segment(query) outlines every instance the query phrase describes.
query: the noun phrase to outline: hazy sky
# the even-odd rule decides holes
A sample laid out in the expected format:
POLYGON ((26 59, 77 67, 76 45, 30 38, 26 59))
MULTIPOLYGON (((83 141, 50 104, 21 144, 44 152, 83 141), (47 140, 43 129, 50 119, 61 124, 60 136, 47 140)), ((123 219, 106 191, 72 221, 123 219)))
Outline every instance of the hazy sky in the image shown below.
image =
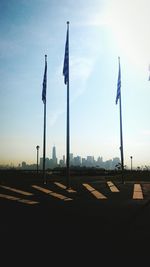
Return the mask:
POLYGON ((52 147, 55 143, 57 150, 57 156, 60 160, 66 153, 66 87, 62 74, 66 36, 66 21, 70 20, 70 136, 70 152, 83 157, 88 155, 101 156, 106 160, 120 155, 119 104, 115 105, 118 73, 118 55, 121 60, 122 103, 124 154, 125 164, 130 166, 130 156, 133 155, 133 166, 150 165, 150 158, 149 154, 150 148, 150 82, 148 81, 149 73, 148 67, 150 62, 150 18, 149 14, 150 6, 149 0, 56 0, 0 0, 0 118, 1 129, 0 134, 0 164, 9 163, 17 164, 23 162, 36 163, 36 146, 40 145, 40 157, 42 157, 43 143, 43 118, 42 85, 44 70, 44 55, 47 54, 48 58, 47 110, 47 139, 46 156, 51 158, 52 147))

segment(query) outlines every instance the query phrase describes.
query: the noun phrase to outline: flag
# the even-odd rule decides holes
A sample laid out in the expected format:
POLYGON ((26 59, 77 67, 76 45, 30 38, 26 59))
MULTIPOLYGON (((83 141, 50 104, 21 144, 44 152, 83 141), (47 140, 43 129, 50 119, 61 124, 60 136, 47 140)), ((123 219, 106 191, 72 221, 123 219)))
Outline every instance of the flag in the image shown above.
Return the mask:
POLYGON ((69 31, 67 28, 67 34, 66 38, 65 51, 64 61, 63 70, 64 79, 64 83, 67 84, 69 80, 69 35, 68 31, 69 31))
POLYGON ((117 89, 116 101, 116 105, 117 104, 119 97, 120 99, 121 89, 121 75, 120 62, 120 58, 118 58, 119 62, 119 69, 118 76, 117 89))
POLYGON ((45 55, 45 67, 43 81, 42 97, 42 98, 44 105, 46 102, 46 94, 47 80, 47 60, 45 55))

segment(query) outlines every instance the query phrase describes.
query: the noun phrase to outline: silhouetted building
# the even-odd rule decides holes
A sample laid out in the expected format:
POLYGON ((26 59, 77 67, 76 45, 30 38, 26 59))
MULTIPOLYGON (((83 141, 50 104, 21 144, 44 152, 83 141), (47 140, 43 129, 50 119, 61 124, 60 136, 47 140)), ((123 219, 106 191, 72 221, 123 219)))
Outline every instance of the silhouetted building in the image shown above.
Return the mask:
POLYGON ((70 166, 74 165, 74 162, 73 153, 70 153, 70 166))
MULTIPOLYGON (((98 157, 96 161, 94 158, 94 156, 87 156, 87 158, 82 158, 79 156, 74 157, 72 152, 69 154, 70 158, 70 166, 76 166, 81 167, 79 166, 85 167, 89 167, 104 168, 109 170, 114 169, 115 169, 117 164, 120 163, 120 159, 117 157, 114 158, 109 160, 103 161, 103 157, 98 157)), ((58 162, 56 154, 56 148, 54 145, 52 148, 52 158, 46 158, 45 161, 45 169, 50 168, 52 169, 58 166, 58 162)), ((23 161, 20 167, 19 165, 18 168, 27 169, 36 169, 36 164, 28 165, 23 161)), ((64 167, 66 166, 66 162, 65 155, 63 155, 63 158, 59 160, 59 165, 60 167, 64 167)), ((39 167, 41 169, 43 169, 43 158, 40 158, 40 162, 39 167)))
POLYGON ((65 163, 64 160, 61 159, 59 162, 60 167, 65 167, 65 163))
POLYGON ((65 159, 65 155, 63 155, 63 162, 65 166, 66 164, 65 159))
POLYGON ((86 162, 88 161, 84 158, 82 158, 82 166, 85 167, 86 167, 86 162))
POLYGON ((26 162, 23 161, 22 164, 22 168, 25 169, 26 169, 27 165, 26 162))
POLYGON ((94 156, 87 156, 87 165, 85 166, 90 167, 94 166, 94 156))
POLYGON ((74 157, 73 161, 73 165, 76 166, 81 166, 81 157, 79 156, 75 157, 74 157))
POLYGON ((57 162, 56 151, 56 147, 54 146, 53 145, 52 154, 53 167, 56 167, 57 166, 57 162))
POLYGON ((52 159, 55 160, 56 158, 56 148, 57 147, 53 146, 52 153, 52 159))

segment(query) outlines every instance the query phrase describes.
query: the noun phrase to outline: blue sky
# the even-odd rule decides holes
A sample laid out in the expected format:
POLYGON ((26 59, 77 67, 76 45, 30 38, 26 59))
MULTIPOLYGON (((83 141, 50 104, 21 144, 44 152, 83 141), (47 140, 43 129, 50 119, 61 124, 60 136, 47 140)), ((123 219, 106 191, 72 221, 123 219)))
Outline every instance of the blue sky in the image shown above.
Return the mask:
POLYGON ((43 103, 41 98, 44 69, 44 55, 47 54, 48 58, 47 110, 47 137, 46 156, 51 157, 52 147, 55 143, 57 150, 57 156, 60 160, 66 153, 66 88, 64 84, 62 74, 66 33, 66 21, 70 20, 70 135, 70 149, 74 156, 79 155, 83 157, 88 155, 103 156, 103 161, 115 157, 120 157, 120 142, 119 105, 115 105, 118 71, 118 55, 121 59, 123 130, 124 152, 125 164, 130 166, 130 156, 133 155, 133 167, 150 165, 149 151, 150 147, 150 124, 149 119, 150 107, 149 103, 150 95, 150 84, 148 80, 149 72, 148 68, 150 61, 150 40, 149 31, 150 19, 149 15, 150 5, 149 0, 103 0, 77 0, 54 0, 1 0, 0 5, 0 78, 0 122, 1 126, 0 137, 1 142, 0 157, 0 164, 12 163, 16 165, 24 161, 31 163, 36 163, 36 145, 40 145, 40 157, 42 157, 43 143, 43 103))

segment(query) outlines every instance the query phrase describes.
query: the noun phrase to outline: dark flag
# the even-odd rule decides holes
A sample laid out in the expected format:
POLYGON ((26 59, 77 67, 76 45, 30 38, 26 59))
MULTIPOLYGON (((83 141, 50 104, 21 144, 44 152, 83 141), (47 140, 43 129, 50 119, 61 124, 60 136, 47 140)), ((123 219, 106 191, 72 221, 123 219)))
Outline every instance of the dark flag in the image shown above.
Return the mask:
POLYGON ((118 58, 119 62, 119 69, 118 76, 117 89, 116 102, 117 105, 118 99, 120 99, 121 89, 121 73, 120 62, 120 58, 118 58))
POLYGON ((47 58, 45 55, 45 67, 43 81, 42 97, 42 98, 44 105, 46 102, 46 94, 47 80, 47 58))
POLYGON ((64 79, 64 83, 67 84, 69 80, 69 39, 68 34, 69 36, 68 30, 67 28, 67 34, 66 38, 65 51, 64 61, 63 70, 64 79))

